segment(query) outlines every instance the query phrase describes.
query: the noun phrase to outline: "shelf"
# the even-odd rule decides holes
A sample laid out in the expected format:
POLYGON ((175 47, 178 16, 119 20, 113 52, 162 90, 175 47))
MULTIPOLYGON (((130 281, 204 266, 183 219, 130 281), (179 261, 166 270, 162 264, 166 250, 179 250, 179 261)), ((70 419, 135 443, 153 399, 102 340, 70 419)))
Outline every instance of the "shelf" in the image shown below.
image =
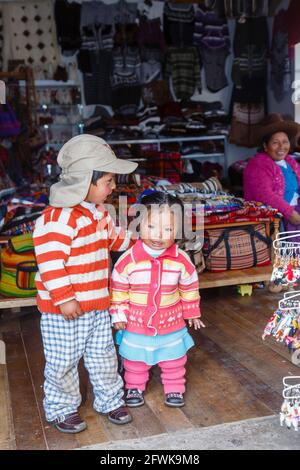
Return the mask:
MULTIPOLYGON (((49 80, 35 80, 35 86, 36 88, 41 87, 49 87, 53 88, 60 87, 76 87, 80 88, 80 86, 76 81, 72 81, 70 80, 65 82, 61 81, 49 80)), ((20 86, 25 86, 26 84, 24 80, 20 80, 19 82, 20 86)))
POLYGON ((0 309, 7 309, 14 308, 37 306, 36 296, 32 297, 26 298, 8 298, 0 297, 0 309))
POLYGON ((49 104, 43 103, 45 104, 41 104, 36 107, 36 110, 45 111, 49 109, 65 108, 76 107, 83 107, 83 105, 79 103, 77 104, 49 104))
POLYGON ((73 127, 78 126, 76 127, 81 127, 84 125, 81 123, 60 123, 56 124, 54 123, 50 123, 48 124, 39 124, 39 128, 40 127, 44 128, 46 130, 52 128, 64 127, 68 126, 69 127, 73 127), (45 128, 45 126, 49 126, 47 127, 45 128))
MULTIPOLYGON (((199 280, 200 290, 202 289, 220 287, 244 284, 261 282, 270 280, 272 272, 272 266, 271 266, 249 268, 244 270, 234 270, 218 273, 214 273, 206 271, 199 275, 199 280)), ((0 297, 0 309, 5 309, 33 306, 37 306, 36 297, 24 298, 6 298, 0 297)))
POLYGON ((202 153, 204 154, 200 153, 199 154, 181 155, 181 159, 185 160, 186 159, 199 159, 215 157, 225 157, 225 154, 223 153, 202 153))
POLYGON ((272 272, 272 265, 261 267, 255 267, 242 270, 232 270, 218 273, 206 271, 199 275, 199 280, 200 290, 202 289, 219 287, 236 285, 243 284, 253 283, 266 281, 270 281, 272 272))
POLYGON ((107 143, 111 145, 140 144, 148 144, 172 143, 187 142, 196 141, 219 140, 226 140, 227 136, 223 135, 216 135, 214 136, 200 136, 178 137, 161 137, 154 139, 140 139, 118 140, 107 140, 107 143))

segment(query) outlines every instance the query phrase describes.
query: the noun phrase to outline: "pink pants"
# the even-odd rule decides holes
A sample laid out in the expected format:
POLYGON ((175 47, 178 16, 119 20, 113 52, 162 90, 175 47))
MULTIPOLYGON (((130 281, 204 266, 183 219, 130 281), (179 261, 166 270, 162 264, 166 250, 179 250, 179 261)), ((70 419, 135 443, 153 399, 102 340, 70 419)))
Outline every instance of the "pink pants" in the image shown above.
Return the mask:
MULTIPOLYGON (((185 393, 185 366, 187 359, 186 355, 178 359, 160 362, 158 364, 161 369, 161 377, 165 393, 177 392, 181 393, 185 393)), ((125 374, 124 376, 126 389, 138 389, 144 392, 149 376, 149 371, 152 366, 142 362, 124 359, 124 364, 125 374)))

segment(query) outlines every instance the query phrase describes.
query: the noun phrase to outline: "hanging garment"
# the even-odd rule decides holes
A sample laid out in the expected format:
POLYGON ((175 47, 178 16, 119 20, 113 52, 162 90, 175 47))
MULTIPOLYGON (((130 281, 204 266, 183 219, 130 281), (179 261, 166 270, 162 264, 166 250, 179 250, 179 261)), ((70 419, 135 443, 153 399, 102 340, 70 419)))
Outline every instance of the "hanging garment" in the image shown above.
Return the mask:
POLYGON ((237 22, 234 40, 234 60, 232 70, 232 79, 235 86, 233 93, 233 100, 241 102, 259 102, 266 97, 266 88, 268 60, 268 27, 266 18, 247 18, 244 23, 237 22))
POLYGON ((201 55, 204 67, 206 82, 207 87, 210 92, 215 93, 219 91, 228 86, 228 81, 225 72, 226 61, 229 54, 229 50, 227 46, 213 48, 209 48, 202 46, 200 50, 201 55))
POLYGON ((3 31, 3 16, 2 9, 0 9, 0 70, 3 70, 3 48, 4 44, 3 31))
POLYGON ((288 40, 288 30, 289 32, 287 13, 285 10, 281 10, 275 18, 273 26, 273 33, 270 57, 271 75, 270 85, 275 97, 278 102, 283 100, 287 93, 291 90, 292 78, 291 63, 289 55, 288 40))
POLYGON ((198 46, 200 55, 204 66, 207 88, 212 92, 217 92, 227 86, 228 82, 225 73, 226 60, 229 54, 230 42, 227 20, 221 17, 213 10, 200 4, 196 10, 194 38, 194 44, 198 46))
POLYGON ((203 5, 198 5, 195 16, 194 41, 194 46, 202 46, 204 39, 207 47, 224 47, 225 45, 230 46, 230 41, 227 18, 220 17, 216 11, 206 7, 203 5))
POLYGON ((165 77, 168 81, 171 76, 174 92, 178 100, 179 99, 188 99, 193 95, 197 88, 200 93, 201 91, 200 63, 196 47, 180 48, 170 47, 168 50, 165 67, 165 77))
POLYGON ((60 0, 56 0, 54 8, 56 27, 58 43, 61 47, 63 55, 74 55, 80 47, 81 43, 80 32, 80 24, 81 6, 79 3, 75 2, 70 3, 65 1, 60 0))
POLYGON ((88 63, 90 70, 83 73, 84 95, 86 105, 101 104, 110 106, 112 102, 111 93, 111 87, 110 76, 112 72, 112 51, 107 50, 88 51, 88 63))
POLYGON ((291 0, 289 7, 287 11, 287 17, 289 37, 289 41, 290 57, 293 57, 294 53, 294 46, 300 42, 299 15, 300 13, 300 3, 299 1, 291 0))
POLYGON ((110 78, 112 71, 112 59, 113 37, 114 30, 112 26, 108 25, 107 26, 97 27, 87 26, 82 29, 82 43, 81 48, 77 56, 78 67, 83 74, 84 94, 86 105, 97 104, 111 105, 111 87, 110 78))
POLYGON ((149 59, 143 57, 149 57, 149 51, 157 50, 156 58, 162 61, 165 52, 166 46, 164 36, 161 27, 160 21, 156 19, 154 20, 149 20, 145 21, 142 19, 139 26, 137 38, 139 45, 141 49, 141 55, 144 61, 149 59))
POLYGON ((269 4, 268 0, 224 0, 225 11, 225 15, 229 18, 236 18, 245 17, 249 18, 254 17, 264 17, 268 16, 269 4))
POLYGON ((54 18, 53 4, 51 0, 45 0, 33 2, 29 1, 23 2, 12 2, 11 4, 5 3, 3 6, 3 23, 4 27, 3 34, 5 38, 4 47, 4 68, 7 70, 8 60, 22 60, 34 70, 39 70, 42 68, 45 77, 52 78, 52 74, 58 63, 59 56, 57 47, 56 28, 54 18))
POLYGON ((146 19, 147 21, 152 20, 159 20, 161 25, 163 24, 163 20, 164 2, 152 0, 149 3, 149 0, 140 0, 138 4, 138 13, 141 19, 146 19))
POLYGON ((113 108, 117 114, 126 115, 133 115, 136 113, 139 106, 141 95, 141 87, 140 83, 141 71, 141 63, 138 48, 131 47, 119 48, 121 47, 113 49, 112 64, 113 62, 112 69, 113 70, 111 78, 112 98, 112 104, 113 108))
POLYGON ((230 134, 230 143, 240 146, 252 148, 258 145, 257 137, 257 133, 260 127, 260 123, 264 118, 266 113, 264 103, 234 103, 230 134))
POLYGON ((166 2, 164 9, 164 27, 163 27, 166 40, 166 43, 171 46, 178 47, 185 47, 193 45, 193 36, 195 15, 194 6, 191 4, 182 4, 178 3, 166 2))
POLYGON ((0 105, 0 136, 1 138, 15 136, 19 134, 21 129, 20 123, 17 119, 15 114, 10 104, 8 103, 0 105))

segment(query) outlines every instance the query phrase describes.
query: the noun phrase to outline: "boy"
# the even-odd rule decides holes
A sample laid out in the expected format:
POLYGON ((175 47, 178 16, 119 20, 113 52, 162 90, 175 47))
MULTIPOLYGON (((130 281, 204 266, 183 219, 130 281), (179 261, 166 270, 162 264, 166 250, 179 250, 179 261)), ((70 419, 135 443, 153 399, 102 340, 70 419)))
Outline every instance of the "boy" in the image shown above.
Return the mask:
POLYGON ((132 420, 123 402, 123 382, 117 371, 117 359, 113 341, 108 310, 109 304, 108 278, 109 274, 109 250, 123 251, 127 249, 130 243, 130 233, 115 226, 112 219, 102 205, 115 188, 114 173, 127 174, 136 170, 137 164, 129 161, 117 159, 113 151, 103 139, 92 135, 82 134, 72 138, 62 147, 58 155, 58 163, 62 169, 60 181, 50 187, 50 205, 37 221, 33 236, 37 261, 39 270, 36 277, 38 307, 41 313, 41 327, 46 363, 45 369, 44 404, 46 419, 59 430, 66 433, 77 433, 86 429, 86 424, 79 416, 77 410, 81 402, 79 387, 78 362, 83 357, 92 384, 95 397, 94 407, 97 412, 108 414, 108 419, 115 424, 126 424, 132 420))

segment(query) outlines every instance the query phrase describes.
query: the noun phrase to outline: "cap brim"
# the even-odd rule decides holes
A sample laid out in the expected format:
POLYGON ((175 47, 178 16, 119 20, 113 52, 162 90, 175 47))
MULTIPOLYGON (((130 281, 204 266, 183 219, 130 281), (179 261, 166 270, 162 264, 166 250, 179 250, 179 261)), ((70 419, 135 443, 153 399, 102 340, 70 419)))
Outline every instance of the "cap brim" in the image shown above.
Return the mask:
POLYGON ((50 192, 49 201, 50 205, 54 207, 72 207, 76 205, 81 203, 86 197, 88 193, 92 177, 92 171, 78 175, 71 174, 64 176, 64 180, 61 180, 57 183, 53 184, 50 188, 50 192))
POLYGON ((131 173, 137 169, 138 163, 127 160, 117 159, 115 161, 111 163, 104 166, 102 165, 98 167, 100 168, 95 168, 95 170, 102 171, 110 173, 119 174, 127 174, 131 173))

